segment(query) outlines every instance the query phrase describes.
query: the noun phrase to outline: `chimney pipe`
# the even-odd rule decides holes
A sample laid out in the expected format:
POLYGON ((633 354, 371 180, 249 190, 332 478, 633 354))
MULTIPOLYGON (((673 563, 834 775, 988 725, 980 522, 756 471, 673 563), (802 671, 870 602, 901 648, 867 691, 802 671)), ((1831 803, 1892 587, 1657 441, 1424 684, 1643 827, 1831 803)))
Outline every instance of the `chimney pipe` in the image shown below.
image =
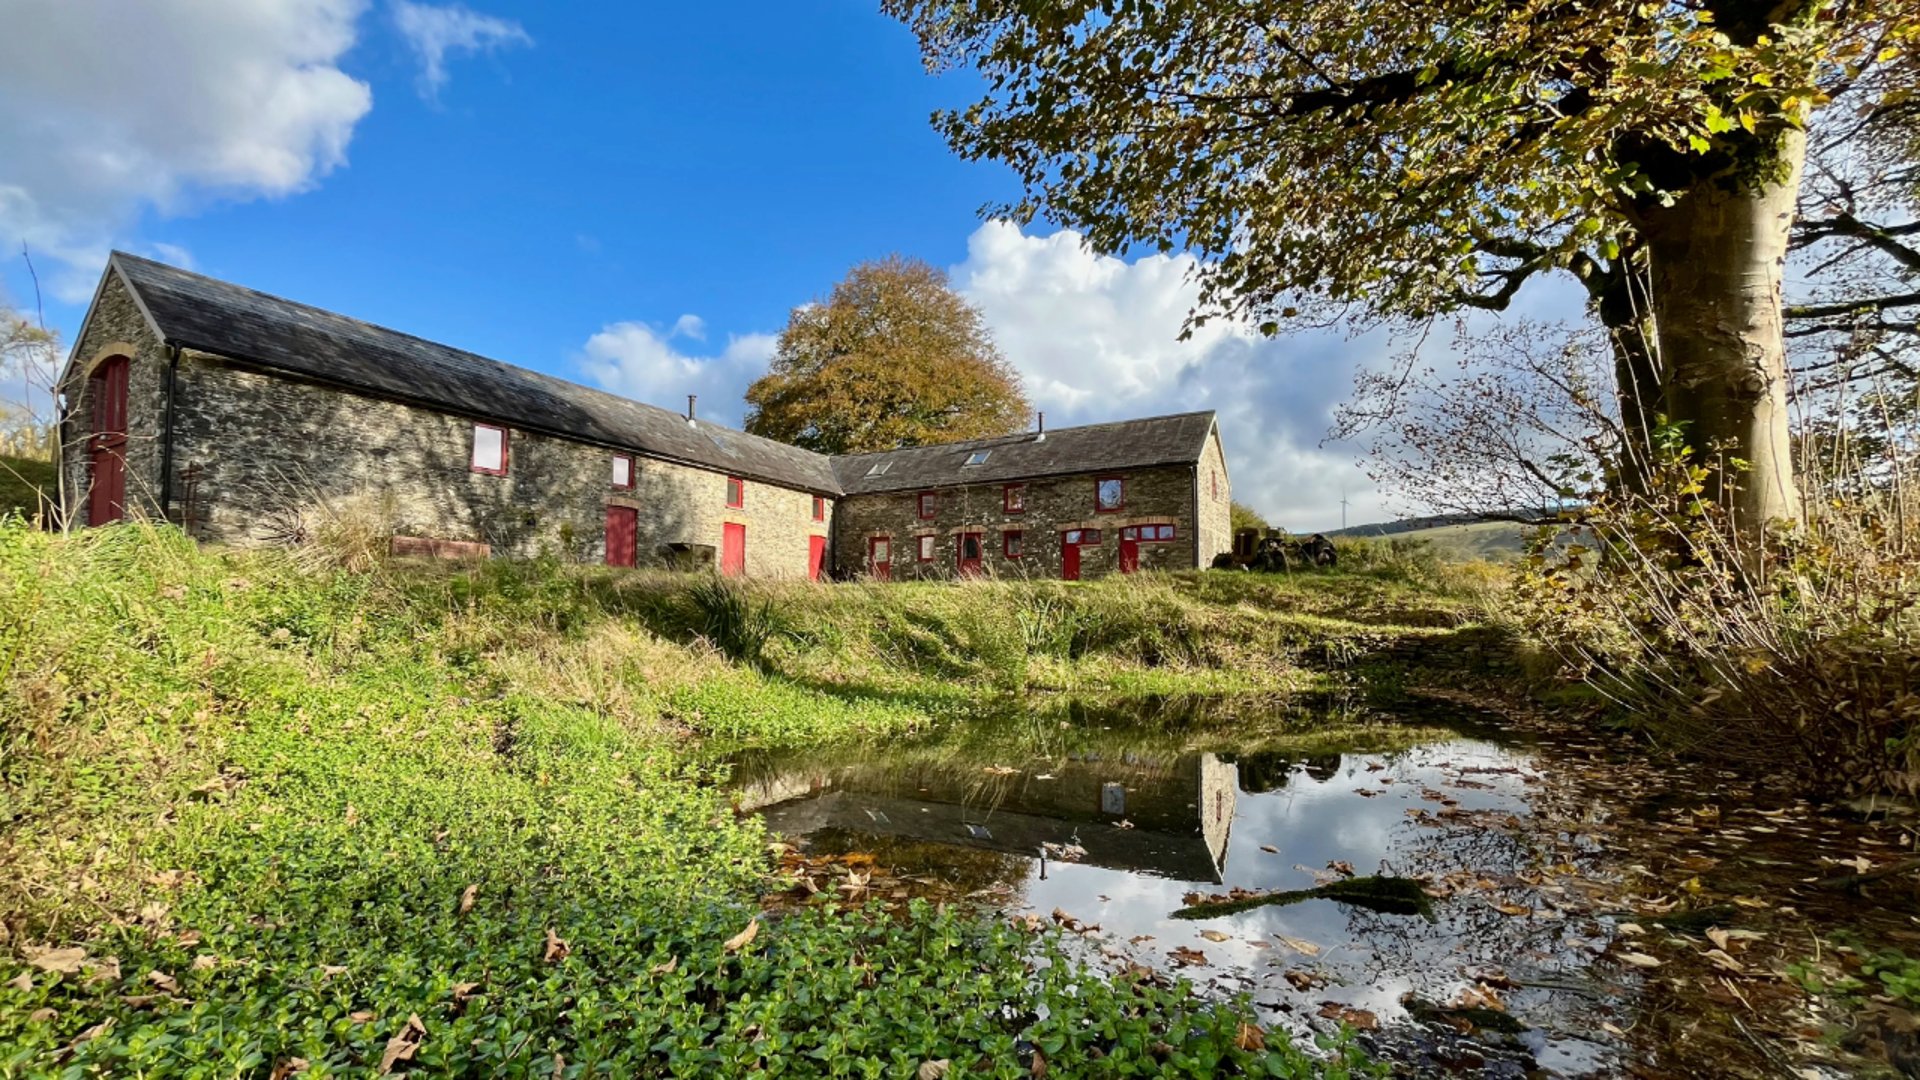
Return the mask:
POLYGON ((1042 411, 1036 413, 1037 419, 1037 424, 1036 441, 1042 441, 1045 437, 1045 428, 1044 423, 1045 419, 1044 412, 1042 411))
POLYGON ((691 424, 696 418, 696 411, 697 395, 693 394, 689 394, 687 400, 687 418, 691 424))

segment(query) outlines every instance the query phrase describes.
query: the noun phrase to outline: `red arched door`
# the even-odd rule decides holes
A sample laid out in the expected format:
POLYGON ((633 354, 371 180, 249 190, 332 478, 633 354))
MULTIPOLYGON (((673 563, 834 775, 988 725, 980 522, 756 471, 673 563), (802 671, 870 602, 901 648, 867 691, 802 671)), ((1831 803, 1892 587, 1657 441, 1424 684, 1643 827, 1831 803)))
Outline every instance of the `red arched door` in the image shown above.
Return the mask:
POLYGON ((90 377, 89 394, 91 400, 90 481, 87 523, 98 526, 125 518, 126 480, 125 450, 127 445, 129 364, 127 357, 114 357, 99 365, 90 377))

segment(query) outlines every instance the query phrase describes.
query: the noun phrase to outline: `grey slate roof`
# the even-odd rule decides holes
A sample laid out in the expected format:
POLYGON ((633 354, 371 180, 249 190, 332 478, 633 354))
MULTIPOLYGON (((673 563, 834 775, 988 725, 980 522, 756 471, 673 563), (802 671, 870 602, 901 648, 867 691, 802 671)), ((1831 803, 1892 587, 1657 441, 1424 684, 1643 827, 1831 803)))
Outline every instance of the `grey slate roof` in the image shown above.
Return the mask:
POLYGON ((976 483, 994 483, 1025 478, 1122 470, 1199 461, 1216 416, 1212 410, 1049 430, 1041 440, 1034 433, 832 458, 833 469, 844 492, 850 494, 929 489, 976 483), (986 460, 976 465, 964 464, 975 452, 986 452, 986 460))
POLYGON ((114 252, 111 261, 168 343, 382 397, 534 431, 634 451, 809 492, 835 495, 921 489, 1198 462, 1216 414, 1206 411, 1057 429, 1036 440, 1034 433, 833 458, 701 420, 691 426, 683 415, 441 344, 122 252, 114 252), (988 455, 978 466, 963 463, 979 450, 988 455))
POLYGON ((823 495, 841 492, 825 456, 700 420, 690 426, 684 415, 312 307, 117 251, 111 260, 169 343, 389 398, 477 418, 504 421, 511 426, 640 452, 823 495))

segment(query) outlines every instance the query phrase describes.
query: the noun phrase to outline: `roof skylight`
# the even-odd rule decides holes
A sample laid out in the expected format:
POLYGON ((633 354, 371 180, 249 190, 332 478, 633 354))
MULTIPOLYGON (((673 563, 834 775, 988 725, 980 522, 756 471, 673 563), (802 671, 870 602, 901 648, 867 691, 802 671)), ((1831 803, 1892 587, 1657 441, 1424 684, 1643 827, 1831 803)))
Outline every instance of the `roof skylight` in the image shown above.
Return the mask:
POLYGON ((984 464, 987 461, 991 451, 987 450, 977 450, 969 454, 963 464, 965 466, 976 466, 984 464))
POLYGON ((891 468, 892 460, 876 463, 870 467, 866 474, 868 476, 878 476, 883 475, 891 468))

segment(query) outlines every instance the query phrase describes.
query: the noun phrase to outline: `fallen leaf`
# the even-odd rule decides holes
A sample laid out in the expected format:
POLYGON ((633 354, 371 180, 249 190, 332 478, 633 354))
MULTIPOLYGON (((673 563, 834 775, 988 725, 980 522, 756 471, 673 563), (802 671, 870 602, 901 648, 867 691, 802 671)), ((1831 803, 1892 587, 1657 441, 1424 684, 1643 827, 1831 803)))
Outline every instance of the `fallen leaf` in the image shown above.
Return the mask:
POLYGON ((1205 930, 1200 933, 1201 937, 1208 941, 1217 943, 1231 940, 1230 935, 1214 930, 1205 930))
POLYGON ((69 1050, 100 1037, 113 1027, 116 1022, 112 1017, 82 1031, 68 1046, 69 1050))
POLYGON ((30 965, 44 971, 59 974, 77 973, 86 960, 88 954, 84 948, 78 946, 67 948, 40 948, 25 945, 23 951, 30 965))
POLYGON ((758 934, 760 925, 757 918, 750 920, 747 927, 724 943, 724 950, 728 953, 736 952, 753 941, 758 934))
POLYGON ((34 986, 33 980, 30 973, 24 971, 6 984, 11 988, 24 993, 31 992, 34 986))
POLYGON ((453 999, 457 1003, 464 1003, 473 996, 473 992, 480 984, 476 982, 465 982, 456 984, 452 988, 453 999))
POLYGON ((553 1080, 560 1080, 564 1077, 566 1064, 564 1056, 557 1052, 554 1054, 552 1076, 553 1080))
POLYGON ((559 937, 553 929, 549 928, 546 932, 544 954, 543 958, 545 962, 556 962, 565 958, 570 954, 570 946, 567 941, 559 937))
POLYGON ((1257 1026, 1243 1022, 1239 1026, 1236 1035, 1236 1046, 1243 1051, 1263 1051, 1266 1047, 1266 1043, 1263 1030, 1257 1026))
POLYGON ((350 802, 346 808, 344 822, 347 827, 353 827, 359 820, 359 812, 350 802))
POLYGON ((1037 1080, 1045 1077, 1048 1073, 1048 1063, 1040 1048, 1035 1047, 1032 1052, 1032 1058, 1029 1071, 1031 1076, 1037 1080))
POLYGON ((670 956, 667 961, 652 966, 649 970, 650 974, 657 975, 671 974, 678 969, 678 956, 670 956))
POLYGON ((1616 928, 1617 932, 1624 936, 1639 936, 1645 932, 1643 927, 1636 923, 1627 922, 1619 924, 1616 928))
POLYGON ((1494 908, 1504 914, 1519 917, 1527 917, 1533 915, 1533 909, 1525 906, 1505 903, 1494 903, 1494 908))
POLYGON ((372 1021, 375 1015, 371 1010, 358 1010, 348 1014, 348 1018, 355 1023, 366 1023, 372 1021))
POLYGON ((1740 974, 1745 973, 1745 966, 1721 949, 1717 948, 1707 951, 1704 955, 1716 966, 1733 973, 1740 974))
POLYGON ((213 954, 200 954, 194 959, 190 968, 195 971, 202 971, 211 970, 218 966, 219 958, 213 954))
POLYGON ((1321 1005, 1318 1015, 1324 1018, 1335 1019, 1358 1030, 1376 1030, 1379 1026, 1377 1015, 1367 1010, 1349 1007, 1333 1002, 1326 1002, 1321 1005))
POLYGON ((1308 956, 1316 956, 1320 954, 1322 948, 1314 943, 1301 939, 1279 934, 1273 936, 1284 945, 1296 952, 1308 956))
POLYGON ((1305 991, 1319 984, 1320 980, 1310 972, 1298 969, 1290 969, 1284 973, 1283 978, 1298 991, 1305 991))
POLYGON ((269 1080, 284 1080, 288 1077, 306 1071, 311 1065, 305 1058, 293 1057, 277 1062, 269 1076, 269 1080))
POLYGON ((49 1008, 41 1008, 34 1011, 27 1016, 30 1023, 37 1023, 50 1022, 58 1016, 57 1010, 49 1008))
POLYGON ((922 1062, 916 1070, 916 1080, 943 1080, 948 1074, 951 1068, 951 1059, 939 1059, 922 1062))
POLYGON ((384 1075, 390 1072, 395 1064, 412 1059, 415 1052, 426 1034, 426 1029, 417 1014, 410 1014, 407 1025, 402 1031, 388 1040, 376 1075, 384 1075))
POLYGON ((1637 967, 1646 968, 1660 967, 1662 963, 1659 959, 1643 953, 1629 951, 1619 955, 1619 960, 1637 967))
POLYGON ((346 973, 350 969, 343 965, 321 965, 319 970, 321 971, 323 977, 329 977, 346 973))
POLYGON ((470 912, 474 905, 477 894, 477 884, 469 884, 462 893, 459 900, 457 914, 464 915, 470 912))
POLYGON ((1169 955, 1175 964, 1181 966, 1202 966, 1208 963, 1205 954, 1199 950, 1178 946, 1169 950, 1169 955))
POLYGON ((171 994, 179 992, 179 983, 171 976, 158 970, 153 970, 146 975, 147 979, 164 992, 171 994))

